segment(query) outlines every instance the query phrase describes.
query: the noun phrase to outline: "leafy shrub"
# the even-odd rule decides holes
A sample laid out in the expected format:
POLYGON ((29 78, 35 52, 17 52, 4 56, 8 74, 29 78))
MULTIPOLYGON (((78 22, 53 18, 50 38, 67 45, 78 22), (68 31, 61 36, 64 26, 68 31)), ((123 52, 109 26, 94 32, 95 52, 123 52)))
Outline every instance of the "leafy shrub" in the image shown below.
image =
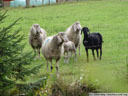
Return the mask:
POLYGON ((8 90, 15 86, 17 80, 24 80, 25 75, 26 76, 29 76, 31 74, 36 74, 39 69, 41 65, 36 66, 32 68, 27 68, 26 66, 30 65, 34 57, 31 53, 32 52, 23 52, 25 46, 26 45, 21 43, 24 39, 24 35, 21 35, 20 33, 20 29, 18 29, 14 31, 12 31, 13 26, 17 24, 17 23, 21 18, 18 19, 12 23, 8 26, 2 28, 1 26, 2 25, 4 21, 7 17, 6 15, 7 11, 3 13, 0 13, 0 94, 2 94, 2 96, 7 96, 8 92, 8 90))

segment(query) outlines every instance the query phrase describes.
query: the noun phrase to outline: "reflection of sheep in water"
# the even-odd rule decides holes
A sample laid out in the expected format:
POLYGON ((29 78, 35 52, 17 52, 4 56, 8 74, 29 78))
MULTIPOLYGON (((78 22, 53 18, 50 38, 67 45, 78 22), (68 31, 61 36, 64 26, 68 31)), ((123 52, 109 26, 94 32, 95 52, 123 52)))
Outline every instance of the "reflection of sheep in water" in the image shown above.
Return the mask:
POLYGON ((59 66, 58 61, 59 63, 60 58, 64 51, 64 50, 63 46, 62 46, 65 41, 68 41, 67 34, 66 36, 64 32, 59 32, 57 35, 46 38, 46 39, 43 44, 42 47, 41 51, 42 49, 42 53, 47 61, 47 72, 48 70, 48 61, 50 61, 51 65, 51 72, 53 68, 52 65, 52 59, 55 59, 56 61, 56 69, 58 73, 59 66))
POLYGON ((71 40, 75 45, 76 48, 79 47, 79 54, 80 56, 80 51, 81 37, 81 32, 82 26, 81 28, 80 22, 76 21, 78 22, 76 22, 72 25, 66 30, 66 34, 70 42, 71 40))
POLYGON ((65 62, 68 63, 69 59, 69 52, 71 52, 71 55, 74 51, 75 55, 75 62, 77 58, 76 55, 76 49, 74 43, 71 41, 67 41, 69 42, 65 42, 63 46, 64 46, 64 64, 65 62), (67 52, 67 57, 66 55, 67 52))
POLYGON ((36 55, 36 51, 37 49, 39 59, 40 57, 40 49, 42 44, 46 38, 47 37, 46 32, 44 29, 40 28, 40 25, 39 24, 36 24, 32 25, 32 26, 30 30, 29 38, 29 42, 31 46, 34 50, 34 51, 36 55))

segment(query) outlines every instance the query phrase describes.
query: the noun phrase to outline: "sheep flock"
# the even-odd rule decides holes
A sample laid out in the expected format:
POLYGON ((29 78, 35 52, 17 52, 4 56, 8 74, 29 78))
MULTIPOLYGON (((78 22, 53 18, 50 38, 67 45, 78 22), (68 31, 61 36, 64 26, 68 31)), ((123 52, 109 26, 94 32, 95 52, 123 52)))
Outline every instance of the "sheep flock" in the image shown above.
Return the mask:
POLYGON ((76 63, 77 61, 77 54, 76 50, 79 49, 79 56, 81 55, 80 53, 80 49, 82 38, 82 31, 84 34, 83 45, 84 45, 87 57, 87 61, 89 61, 88 56, 88 49, 92 49, 92 53, 94 58, 94 60, 96 60, 94 52, 95 49, 97 52, 97 56, 101 61, 102 51, 102 45, 103 39, 101 34, 99 33, 89 33, 89 29, 86 27, 82 27, 79 21, 76 21, 76 22, 67 28, 65 32, 60 32, 58 33, 53 36, 48 36, 47 38, 47 32, 42 28, 41 28, 39 24, 33 24, 30 30, 29 35, 29 43, 33 50, 34 50, 35 54, 38 53, 38 56, 34 59, 39 58, 40 58, 40 51, 46 60, 47 61, 47 71, 49 71, 48 65, 49 65, 48 63, 50 63, 50 66, 51 72, 53 68, 52 61, 55 60, 56 62, 56 68, 57 74, 59 71, 59 61, 64 55, 64 63, 68 63, 69 62, 69 58, 73 56, 71 55, 74 54, 75 60, 76 63), (100 56, 99 58, 98 49, 100 49, 100 56))

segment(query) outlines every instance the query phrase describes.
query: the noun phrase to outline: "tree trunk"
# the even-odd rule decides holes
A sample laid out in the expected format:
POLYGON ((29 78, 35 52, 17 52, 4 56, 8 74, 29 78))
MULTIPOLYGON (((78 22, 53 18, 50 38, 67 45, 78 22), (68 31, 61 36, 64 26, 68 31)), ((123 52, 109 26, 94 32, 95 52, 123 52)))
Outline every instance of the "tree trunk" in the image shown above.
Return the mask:
POLYGON ((29 7, 30 5, 30 0, 26 0, 26 7, 29 7))
POLYGON ((60 2, 58 1, 60 0, 56 0, 56 3, 60 2))
POLYGON ((49 1, 49 6, 50 4, 50 0, 49 1))
POLYGON ((44 5, 44 0, 42 0, 42 5, 44 5))

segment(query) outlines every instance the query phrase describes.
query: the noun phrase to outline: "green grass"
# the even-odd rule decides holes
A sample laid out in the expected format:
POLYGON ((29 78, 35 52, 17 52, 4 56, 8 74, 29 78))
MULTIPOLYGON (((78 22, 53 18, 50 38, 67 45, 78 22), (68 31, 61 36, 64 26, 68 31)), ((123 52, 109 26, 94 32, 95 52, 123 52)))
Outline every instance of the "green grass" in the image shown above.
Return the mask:
MULTIPOLYGON (((21 27, 22 29, 21 34, 25 34, 26 40, 25 38, 24 43, 26 43, 25 51, 32 50, 28 42, 28 36, 30 28, 32 24, 37 23, 47 31, 47 35, 50 36, 58 33, 59 32, 64 31, 72 24, 76 21, 80 21, 81 25, 83 26, 87 26, 89 27, 91 32, 100 32, 103 36, 104 43, 103 44, 103 58, 101 61, 97 60, 98 61, 93 61, 91 50, 89 52, 90 58, 90 62, 88 63, 86 59, 86 54, 83 45, 81 45, 81 56, 78 56, 78 61, 74 63, 74 58, 70 58, 69 64, 64 64, 63 61, 63 57, 61 58, 60 65, 60 75, 63 80, 68 84, 75 82, 83 73, 83 78, 82 82, 92 83, 92 84, 96 85, 99 91, 102 92, 128 92, 128 82, 125 76, 127 68, 126 67, 127 63, 126 62, 126 57, 128 54, 128 32, 127 34, 128 28, 128 1, 126 0, 101 0, 97 1, 93 0, 94 1, 89 1, 74 3, 69 3, 57 5, 49 6, 44 6, 32 8, 8 8, 8 17, 3 25, 4 26, 9 24, 15 20, 20 17, 22 17, 22 19, 19 23, 19 24, 14 27, 14 29, 21 27)), ((27 82, 33 81, 41 77, 42 75, 47 73, 46 66, 46 62, 43 56, 41 56, 41 60, 38 60, 34 61, 32 66, 34 66, 41 63, 44 65, 36 76, 34 75, 30 77, 27 78, 27 82)), ((50 76, 49 82, 54 82, 54 76, 50 76)), ((55 67, 54 69, 52 74, 55 74, 55 67)), ((6 10, 7 9, 3 9, 2 11, 6 10)))

